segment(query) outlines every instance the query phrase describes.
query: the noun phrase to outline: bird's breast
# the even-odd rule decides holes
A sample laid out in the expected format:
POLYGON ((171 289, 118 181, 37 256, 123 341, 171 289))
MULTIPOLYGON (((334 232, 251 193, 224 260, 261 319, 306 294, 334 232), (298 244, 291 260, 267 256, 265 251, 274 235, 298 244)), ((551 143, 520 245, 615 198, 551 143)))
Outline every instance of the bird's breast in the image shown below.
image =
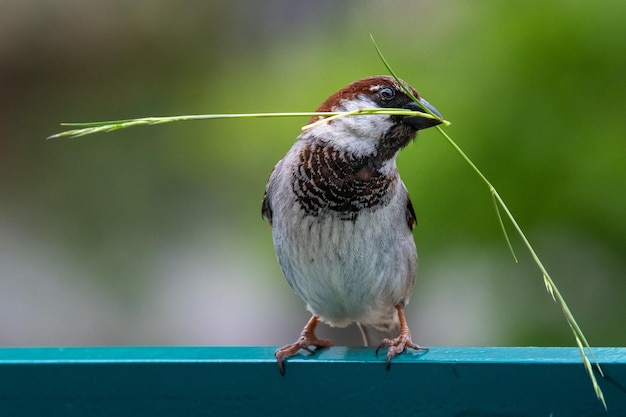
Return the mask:
POLYGON ((339 214, 342 219, 354 220, 362 210, 388 204, 390 200, 390 193, 398 179, 397 170, 390 173, 382 172, 378 163, 373 158, 355 157, 339 151, 332 146, 310 143, 302 147, 297 157, 298 161, 292 173, 293 177, 291 185, 297 201, 306 214, 315 216, 319 214, 321 210, 328 210, 339 214))

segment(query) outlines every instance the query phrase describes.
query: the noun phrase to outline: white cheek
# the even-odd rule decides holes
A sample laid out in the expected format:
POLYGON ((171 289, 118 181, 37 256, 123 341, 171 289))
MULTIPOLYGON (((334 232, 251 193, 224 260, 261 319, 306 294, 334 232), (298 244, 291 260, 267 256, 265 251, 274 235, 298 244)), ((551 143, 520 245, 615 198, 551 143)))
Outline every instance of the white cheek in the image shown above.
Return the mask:
MULTIPOLYGON (((355 116, 347 116, 335 119, 330 123, 323 124, 311 129, 311 133, 320 138, 332 143, 335 147, 352 153, 356 156, 371 154, 376 152, 376 147, 379 142, 381 137, 392 127, 393 123, 388 115, 357 115, 355 116)), ((362 109, 380 108, 378 105, 368 98, 362 96, 352 100, 345 100, 338 106, 337 111, 352 111, 362 109)))

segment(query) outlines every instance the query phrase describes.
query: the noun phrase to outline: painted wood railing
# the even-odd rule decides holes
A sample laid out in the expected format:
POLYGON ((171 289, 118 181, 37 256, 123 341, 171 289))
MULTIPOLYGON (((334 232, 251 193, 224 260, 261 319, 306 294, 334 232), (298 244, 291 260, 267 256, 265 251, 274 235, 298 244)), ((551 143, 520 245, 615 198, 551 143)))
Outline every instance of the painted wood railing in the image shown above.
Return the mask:
POLYGON ((287 359, 285 377, 278 373, 271 347, 115 347, 108 348, 0 348, 0 416, 89 416, 93 417, 228 416, 430 416, 626 416, 626 348, 595 348, 594 352, 606 376, 598 379, 607 401, 608 412, 597 399, 576 348, 431 347, 429 351, 407 352, 394 359, 388 371, 382 356, 377 359, 372 348, 348 348, 336 347, 287 359))

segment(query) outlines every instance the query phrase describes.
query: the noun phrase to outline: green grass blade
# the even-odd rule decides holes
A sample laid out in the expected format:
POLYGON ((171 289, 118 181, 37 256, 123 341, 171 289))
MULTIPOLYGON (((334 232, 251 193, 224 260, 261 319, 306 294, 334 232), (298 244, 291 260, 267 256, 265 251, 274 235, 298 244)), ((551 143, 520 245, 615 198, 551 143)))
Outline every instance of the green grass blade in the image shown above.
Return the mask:
MULTIPOLYGON (((339 117, 382 114, 404 116, 418 116, 430 118, 437 118, 439 117, 426 113, 404 109, 382 108, 374 108, 370 109, 362 109, 346 112, 294 112, 227 114, 181 115, 183 116, 151 117, 110 121, 74 123, 62 123, 61 126, 69 126, 77 128, 52 135, 46 139, 54 139, 62 137, 78 137, 91 134, 111 132, 117 130, 138 126, 161 124, 175 122, 196 120, 217 119, 250 118, 291 117, 302 117, 323 116, 324 118, 318 121, 303 127, 303 130, 339 117)), ((449 122, 443 120, 444 124, 449 122)))
MULTIPOLYGON (((551 295, 553 299, 560 307, 573 333, 579 348, 582 360, 590 378, 592 385, 597 397, 601 402, 605 408, 607 407, 604 396, 591 366, 587 352, 592 358, 601 376, 603 376, 602 370, 587 340, 563 297, 547 271, 543 264, 507 206, 497 191, 477 168, 472 162, 470 165, 483 180, 490 190, 498 206, 502 209, 526 247, 536 265, 542 274, 547 291, 551 295)), ((440 130, 449 143, 458 151, 465 160, 470 160, 446 133, 440 130)))
POLYGON ((159 117, 151 117, 110 121, 79 123, 62 123, 62 126, 72 126, 78 128, 52 135, 47 139, 53 139, 63 137, 77 137, 97 133, 106 132, 138 126, 161 124, 175 122, 196 120, 219 119, 242 118, 284 117, 297 116, 311 116, 316 115, 335 114, 333 113, 303 112, 290 112, 288 113, 261 113, 239 114, 216 114, 190 115, 159 117))
MULTIPOLYGON (((439 119, 438 117, 427 113, 398 108, 399 109, 391 108, 373 108, 369 109, 360 109, 344 112, 338 112, 309 124, 302 127, 303 131, 342 117, 362 115, 378 115, 382 114, 400 116, 417 116, 434 119, 439 119)), ((444 120, 443 123, 450 123, 444 120)))
POLYGON ((492 198, 500 227, 502 231, 506 241, 508 247, 515 262, 518 263, 518 260, 515 252, 505 227, 500 211, 499 206, 494 194, 492 193, 492 198))

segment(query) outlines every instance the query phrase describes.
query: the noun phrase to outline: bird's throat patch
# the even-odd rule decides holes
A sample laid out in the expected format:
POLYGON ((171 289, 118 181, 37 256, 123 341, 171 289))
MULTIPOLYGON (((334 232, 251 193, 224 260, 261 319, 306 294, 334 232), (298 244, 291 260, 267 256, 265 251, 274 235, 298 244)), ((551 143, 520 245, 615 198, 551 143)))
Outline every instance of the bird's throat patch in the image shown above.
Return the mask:
POLYGON ((339 151, 328 144, 307 143, 302 149, 299 155, 299 163, 294 173, 293 190, 302 208, 307 214, 315 216, 319 215, 320 211, 327 210, 341 213, 341 218, 345 220, 355 220, 360 210, 385 206, 390 202, 393 185, 398 179, 397 173, 393 175, 383 174, 380 170, 382 162, 376 156, 366 157, 355 157, 339 151))

